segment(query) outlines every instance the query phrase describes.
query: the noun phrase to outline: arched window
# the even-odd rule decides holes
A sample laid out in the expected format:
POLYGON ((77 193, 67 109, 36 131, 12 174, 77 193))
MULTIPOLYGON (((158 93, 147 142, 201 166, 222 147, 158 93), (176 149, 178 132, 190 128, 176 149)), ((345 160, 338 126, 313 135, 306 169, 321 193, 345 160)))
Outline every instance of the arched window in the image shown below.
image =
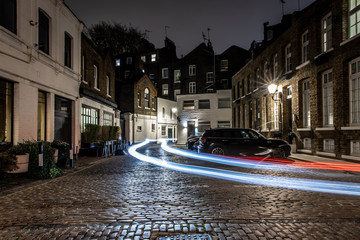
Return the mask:
POLYGON ((145 108, 150 108, 150 96, 149 89, 147 88, 145 88, 144 94, 145 104, 145 108))
POLYGON ((162 118, 165 118, 165 108, 163 106, 162 111, 162 118))

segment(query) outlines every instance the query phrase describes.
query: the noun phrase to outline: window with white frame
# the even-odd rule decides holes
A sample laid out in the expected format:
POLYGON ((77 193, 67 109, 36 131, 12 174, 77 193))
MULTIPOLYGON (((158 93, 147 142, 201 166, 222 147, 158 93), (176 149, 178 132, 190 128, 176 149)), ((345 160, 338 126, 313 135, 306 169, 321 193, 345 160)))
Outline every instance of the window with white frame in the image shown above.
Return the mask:
POLYGON ((106 78, 107 90, 107 96, 111 97, 109 96, 111 96, 110 89, 110 78, 107 74, 106 78))
POLYGON ((310 127, 310 83, 309 79, 307 79, 303 81, 302 86, 303 106, 303 127, 310 127))
POLYGON ((360 140, 352 140, 351 143, 351 153, 350 153, 351 155, 360 156, 360 140))
POLYGON ((350 1, 349 8, 349 37, 351 38, 359 34, 360 34, 360 1, 358 0, 348 0, 350 1))
POLYGON ((221 109, 225 108, 229 108, 231 107, 230 98, 219 98, 218 101, 218 108, 221 109))
POLYGON ((162 68, 162 78, 164 79, 168 79, 169 75, 169 73, 168 68, 162 68))
POLYGON ((87 124, 99 124, 99 110, 95 108, 89 107, 91 106, 82 105, 81 122, 81 132, 84 132, 87 124))
POLYGON ((95 89, 99 89, 99 80, 98 67, 95 65, 93 65, 93 73, 94 83, 94 87, 95 89))
POLYGON ((152 127, 151 128, 152 132, 155 132, 155 125, 156 124, 152 123, 152 127))
POLYGON ((280 99, 278 94, 274 94, 274 120, 273 118, 274 122, 274 129, 277 130, 279 129, 279 124, 280 126, 279 121, 280 123, 279 116, 279 111, 280 103, 280 99))
POLYGON ((137 132, 142 132, 142 126, 137 126, 137 132))
POLYGON ((179 89, 175 89, 174 92, 174 99, 177 100, 177 95, 181 94, 181 90, 179 89))
POLYGON ((155 54, 151 54, 151 62, 154 62, 158 59, 156 57, 158 56, 155 54))
POLYGON ((291 99, 292 97, 292 86, 288 86, 286 90, 286 95, 287 99, 291 99))
POLYGON ((180 81, 181 75, 181 71, 179 69, 175 69, 177 70, 174 70, 174 81, 175 83, 179 83, 180 81))
POLYGON ((332 126, 333 124, 333 78, 332 69, 326 71, 322 74, 322 78, 323 102, 323 116, 324 126, 332 126))
POLYGON ((323 141, 324 147, 323 146, 324 152, 334 152, 335 143, 334 139, 324 139, 324 143, 323 141))
POLYGON ((322 42, 322 52, 326 52, 330 50, 328 49, 331 49, 332 45, 332 17, 331 13, 329 13, 321 20, 321 24, 322 42))
POLYGON ((162 136, 166 136, 166 126, 162 125, 164 126, 161 126, 161 134, 162 136))
POLYGON ((199 121, 198 124, 198 133, 199 135, 205 131, 206 129, 210 129, 211 128, 211 124, 210 121, 199 121))
POLYGON ((304 63, 308 61, 309 59, 309 34, 308 30, 306 31, 302 34, 302 63, 304 63))
POLYGON ((196 76, 196 65, 189 65, 189 76, 196 76))
POLYGON ((156 98, 154 97, 152 97, 151 101, 152 99, 152 109, 155 110, 156 108, 156 98))
POLYGON ((126 60, 126 64, 128 65, 132 64, 132 57, 127 57, 126 60))
POLYGON ((276 53, 273 58, 273 79, 277 79, 278 75, 278 56, 276 53))
POLYGON ((207 72, 206 75, 206 82, 209 83, 213 83, 214 81, 214 76, 213 72, 207 72))
POLYGON ((195 109, 194 100, 185 100, 183 103, 183 109, 186 110, 191 110, 195 109))
POLYGON ((192 94, 196 93, 196 82, 190 82, 189 85, 189 93, 192 94))
POLYGON ((199 109, 210 109, 210 100, 208 99, 203 99, 199 100, 199 109))
POLYGON ((349 63, 349 70, 350 100, 350 114, 351 124, 358 125, 360 124, 360 58, 356 58, 358 59, 355 59, 349 63))
POLYGON ((311 138, 305 138, 303 139, 304 149, 309 150, 311 150, 311 138))
POLYGON ((148 108, 149 110, 150 106, 150 92, 148 88, 145 88, 144 92, 145 108, 148 108))
POLYGON ((149 78, 150 80, 154 80, 155 78, 155 74, 149 74, 149 78))
POLYGON ((137 94, 137 104, 138 108, 141 108, 141 94, 139 91, 137 94))
POLYGON ((292 59, 291 44, 288 44, 285 49, 285 72, 290 72, 292 69, 292 59))
POLYGON ((221 69, 219 70, 224 71, 228 71, 228 60, 221 60, 221 64, 220 62, 221 65, 221 69))
POLYGON ((162 95, 168 95, 169 93, 168 88, 168 84, 162 84, 162 95))
POLYGON ((230 121, 218 121, 217 127, 220 128, 230 128, 231 124, 230 126, 230 121))
POLYGON ((130 71, 128 70, 127 69, 124 73, 124 78, 127 79, 130 75, 130 71))

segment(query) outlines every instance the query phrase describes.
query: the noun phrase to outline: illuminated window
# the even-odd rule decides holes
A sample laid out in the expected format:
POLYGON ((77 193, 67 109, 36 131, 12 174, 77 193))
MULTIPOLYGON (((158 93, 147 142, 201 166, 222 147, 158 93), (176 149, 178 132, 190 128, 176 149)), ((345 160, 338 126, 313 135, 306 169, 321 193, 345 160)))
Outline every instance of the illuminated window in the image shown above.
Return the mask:
POLYGON ((329 13, 323 18, 321 22, 322 24, 322 32, 321 30, 322 36, 322 52, 327 52, 332 46, 332 17, 331 13, 329 13))
POLYGON ((83 105, 82 107, 81 122, 81 132, 84 132, 86 127, 86 124, 99 124, 99 110, 88 106, 83 105))
POLYGON ((38 94, 38 120, 37 139, 39 141, 45 141, 46 139, 46 134, 45 136, 46 130, 46 93, 39 91, 38 94))
POLYGON ((118 67, 122 64, 120 64, 120 59, 116 59, 115 64, 116 67, 118 67))
POLYGON ((303 92, 302 91, 303 101, 303 127, 310 127, 310 83, 309 79, 305 79, 302 84, 302 88, 303 92))
POLYGON ((309 35, 308 31, 307 31, 302 34, 302 63, 304 63, 308 61, 309 59, 309 35))
POLYGON ((155 62, 157 59, 156 58, 156 54, 151 54, 151 62, 155 62))
POLYGON ((189 76, 196 76, 196 65, 189 65, 189 76))
POLYGON ((141 108, 141 94, 139 91, 137 94, 137 102, 138 108, 141 108))
POLYGON ((288 86, 286 90, 286 95, 287 99, 291 99, 292 97, 292 86, 288 86))
POLYGON ((174 70, 174 81, 175 83, 179 83, 180 82, 181 72, 180 70, 174 70))
POLYGON ((146 56, 142 55, 144 56, 141 56, 141 60, 144 64, 146 61, 146 56))
POLYGON ((150 108, 150 93, 148 88, 145 88, 144 93, 145 107, 146 108, 150 108))
POLYGON ((0 3, 0 25, 7 29, 15 34, 17 33, 17 8, 16 4, 17 0, 2 0, 0 3))
POLYGON ((162 95, 168 95, 169 93, 168 88, 168 84, 162 84, 162 95))
POLYGON ((329 126, 333 125, 333 77, 332 70, 328 70, 322 74, 323 97, 323 116, 324 126, 329 126))
POLYGON ((183 109, 186 110, 191 110, 195 109, 194 102, 194 100, 187 100, 183 102, 183 109))

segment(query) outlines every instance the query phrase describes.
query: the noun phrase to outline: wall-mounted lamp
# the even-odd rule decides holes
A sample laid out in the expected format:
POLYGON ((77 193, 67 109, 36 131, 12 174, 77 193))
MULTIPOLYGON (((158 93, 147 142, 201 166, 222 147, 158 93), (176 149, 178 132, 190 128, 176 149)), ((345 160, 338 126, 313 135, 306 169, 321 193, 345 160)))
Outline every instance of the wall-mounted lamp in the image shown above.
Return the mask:
POLYGON ((173 113, 176 113, 177 112, 177 108, 174 107, 171 109, 173 113))
POLYGON ((29 23, 31 26, 34 26, 38 24, 39 23, 32 20, 30 20, 29 23))

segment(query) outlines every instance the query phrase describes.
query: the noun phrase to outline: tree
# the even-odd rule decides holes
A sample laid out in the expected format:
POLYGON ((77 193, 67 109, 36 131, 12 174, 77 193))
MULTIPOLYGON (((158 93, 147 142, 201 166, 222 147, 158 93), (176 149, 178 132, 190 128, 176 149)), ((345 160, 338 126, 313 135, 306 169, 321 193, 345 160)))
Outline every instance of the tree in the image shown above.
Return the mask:
POLYGON ((110 50, 113 57, 121 54, 126 52, 131 53, 135 53, 141 51, 146 47, 154 48, 154 45, 149 42, 143 38, 143 36, 138 29, 124 25, 114 22, 111 23, 102 21, 100 23, 93 25, 88 29, 88 33, 90 36, 93 42, 101 51, 110 50))

